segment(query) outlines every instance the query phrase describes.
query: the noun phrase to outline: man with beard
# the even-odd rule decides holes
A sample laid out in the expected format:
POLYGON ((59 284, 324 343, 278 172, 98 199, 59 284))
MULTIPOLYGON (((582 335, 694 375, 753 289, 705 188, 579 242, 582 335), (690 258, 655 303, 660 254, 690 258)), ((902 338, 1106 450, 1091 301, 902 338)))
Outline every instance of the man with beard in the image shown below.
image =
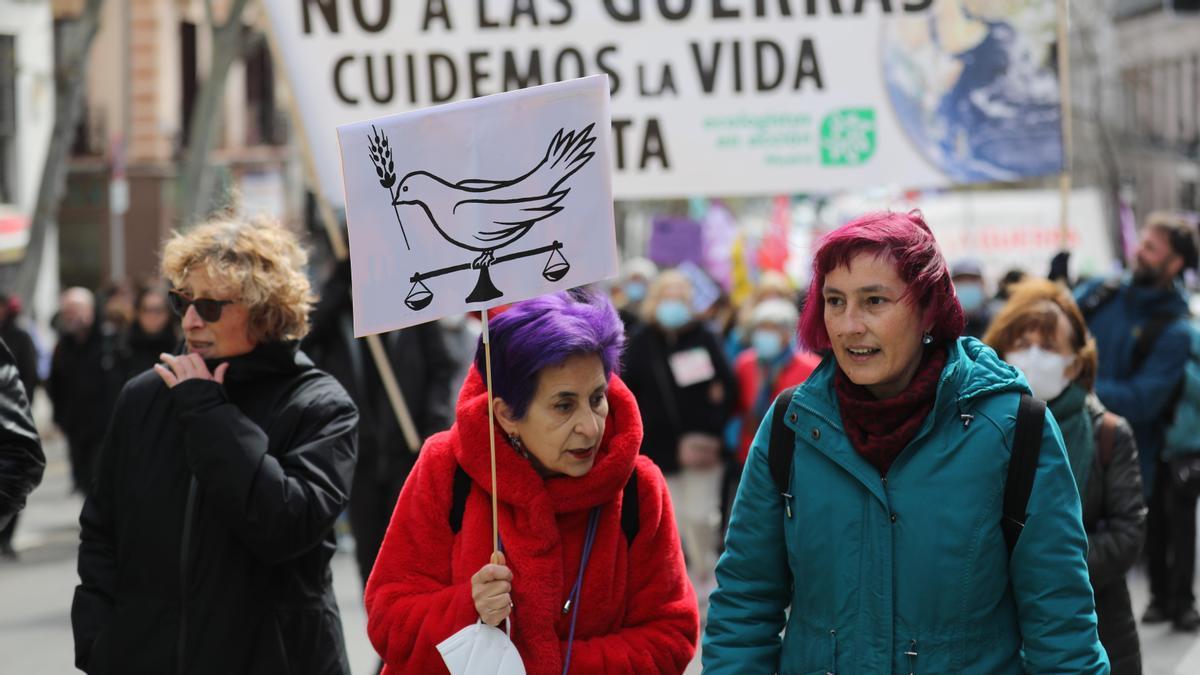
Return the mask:
POLYGON ((1100 361, 1094 391, 1109 409, 1129 420, 1135 433, 1149 505, 1146 546, 1149 559, 1151 602, 1142 619, 1144 624, 1172 621, 1177 629, 1193 631, 1200 627, 1193 589, 1196 498, 1185 495, 1175 483, 1162 458, 1165 431, 1171 418, 1191 344, 1187 301, 1182 283, 1183 271, 1197 268, 1198 249, 1196 228, 1182 217, 1166 212, 1151 213, 1141 234, 1132 272, 1123 278, 1093 283, 1080 288, 1076 295, 1098 347, 1100 361))

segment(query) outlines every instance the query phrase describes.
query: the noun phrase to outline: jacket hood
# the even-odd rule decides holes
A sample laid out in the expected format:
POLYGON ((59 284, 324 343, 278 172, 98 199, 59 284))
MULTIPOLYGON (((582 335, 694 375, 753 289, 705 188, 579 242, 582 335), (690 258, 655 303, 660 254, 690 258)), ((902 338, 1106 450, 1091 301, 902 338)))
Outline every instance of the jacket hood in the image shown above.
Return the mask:
POLYGON ((211 373, 222 363, 230 363, 225 379, 225 383, 233 383, 251 381, 265 377, 295 374, 316 368, 309 357, 299 350, 299 341, 280 341, 260 344, 248 353, 228 358, 204 359, 211 373))
MULTIPOLYGON (((497 422, 494 431, 496 453, 498 500, 521 510, 538 507, 543 501, 552 512, 569 512, 587 509, 612 501, 623 489, 632 472, 642 442, 642 423, 634 396, 615 373, 609 380, 608 397, 609 409, 604 432, 593 468, 583 477, 558 477, 544 478, 537 473, 530 462, 513 450, 497 422)), ((485 493, 492 493, 486 386, 476 370, 471 368, 459 394, 456 421, 451 430, 454 452, 459 465, 485 493)))
MULTIPOLYGON (((971 400, 1004 392, 1031 393, 1028 384, 1019 370, 1000 359, 994 350, 976 338, 962 337, 948 345, 949 354, 938 385, 936 409, 949 405, 959 409, 966 407, 971 400)), ((837 369, 836 359, 829 353, 802 387, 806 394, 815 397, 834 410, 838 410, 834 389, 833 377, 837 369)))
POLYGON ((974 337, 962 337, 950 346, 950 355, 939 388, 939 397, 948 385, 951 391, 957 391, 957 401, 961 403, 976 398, 1006 392, 1031 393, 1028 383, 1020 371, 1001 359, 993 349, 974 337))

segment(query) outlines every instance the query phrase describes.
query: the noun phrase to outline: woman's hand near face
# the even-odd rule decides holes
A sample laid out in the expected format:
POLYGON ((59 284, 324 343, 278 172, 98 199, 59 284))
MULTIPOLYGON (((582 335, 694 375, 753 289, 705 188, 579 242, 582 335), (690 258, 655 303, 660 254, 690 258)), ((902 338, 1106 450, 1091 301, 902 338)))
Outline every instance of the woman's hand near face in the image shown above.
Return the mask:
POLYGON ((156 364, 153 368, 170 389, 185 380, 192 379, 213 380, 222 385, 229 363, 224 363, 218 365, 214 372, 210 373, 204 361, 198 354, 188 354, 176 356, 164 353, 159 355, 162 363, 156 364))
POLYGON ((507 618, 512 610, 511 591, 512 572, 505 564, 505 559, 503 553, 497 552, 492 555, 491 563, 482 567, 471 579, 472 597, 478 614, 483 622, 492 626, 496 626, 507 618))

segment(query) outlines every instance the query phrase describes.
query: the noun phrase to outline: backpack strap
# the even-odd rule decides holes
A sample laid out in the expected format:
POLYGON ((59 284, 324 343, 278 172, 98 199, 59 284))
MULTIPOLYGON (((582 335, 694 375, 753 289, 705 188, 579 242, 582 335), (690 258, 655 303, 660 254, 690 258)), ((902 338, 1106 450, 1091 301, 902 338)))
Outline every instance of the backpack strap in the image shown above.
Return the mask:
POLYGON ((621 526, 627 540, 627 545, 631 546, 640 529, 640 519, 638 489, 638 472, 636 464, 624 488, 621 510, 621 526))
POLYGON ((1100 425, 1096 433, 1098 458, 1102 467, 1107 468, 1111 463, 1114 451, 1114 440, 1117 421, 1117 416, 1113 412, 1105 411, 1102 416, 1100 425))
POLYGON ((1118 276, 1107 280, 1096 287, 1086 296, 1082 298, 1078 304, 1085 321, 1089 320, 1100 308, 1117 296, 1121 286, 1121 280, 1118 276))
POLYGON ((1041 448, 1041 441, 1046 407, 1046 403, 1027 394, 1021 394, 1004 494, 1002 528, 1010 557, 1026 521, 1028 502, 1031 494, 1041 448))
POLYGON ((790 501, 792 496, 789 492, 795 440, 795 434, 785 425, 784 420, 788 406, 796 387, 792 386, 783 390, 775 400, 768 447, 768 466, 774 482, 784 501, 786 514, 790 518, 792 514, 790 501))
MULTIPOLYGON (((640 531, 640 513, 638 497, 638 473, 636 465, 625 485, 621 513, 621 525, 629 546, 640 531)), ((471 479, 461 466, 456 464, 452 493, 452 502, 448 517, 450 529, 455 535, 461 530, 466 503, 471 489, 471 479)))
POLYGON ((449 514, 449 523, 451 531, 457 534, 461 529, 466 504, 471 488, 471 480, 469 476, 461 466, 456 463, 452 494, 452 502, 449 514))
POLYGON ((1135 373, 1140 369, 1154 349, 1155 344, 1169 326, 1181 317, 1176 314, 1153 315, 1140 329, 1133 350, 1131 360, 1131 372, 1135 373))

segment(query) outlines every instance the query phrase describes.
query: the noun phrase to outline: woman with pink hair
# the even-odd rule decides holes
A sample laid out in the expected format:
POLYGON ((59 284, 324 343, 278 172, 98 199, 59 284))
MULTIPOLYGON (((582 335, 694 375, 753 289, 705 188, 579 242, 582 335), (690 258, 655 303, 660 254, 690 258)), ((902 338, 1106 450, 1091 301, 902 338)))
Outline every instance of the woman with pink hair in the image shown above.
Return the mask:
POLYGON ((815 253, 811 288, 800 321, 800 343, 825 358, 807 380, 773 405, 750 448, 712 593, 702 653, 706 673, 1108 673, 1109 663, 1098 639, 1078 494, 1057 423, 1027 395, 1026 379, 977 339, 960 337, 965 323, 946 264, 931 231, 919 214, 878 213, 864 216, 827 235, 815 253), (1031 485, 1020 516, 1002 524, 1003 514, 1014 514, 1006 498, 1011 456, 1018 471, 1013 486, 1031 485), (1017 442, 1017 419, 1027 433, 1017 442))

